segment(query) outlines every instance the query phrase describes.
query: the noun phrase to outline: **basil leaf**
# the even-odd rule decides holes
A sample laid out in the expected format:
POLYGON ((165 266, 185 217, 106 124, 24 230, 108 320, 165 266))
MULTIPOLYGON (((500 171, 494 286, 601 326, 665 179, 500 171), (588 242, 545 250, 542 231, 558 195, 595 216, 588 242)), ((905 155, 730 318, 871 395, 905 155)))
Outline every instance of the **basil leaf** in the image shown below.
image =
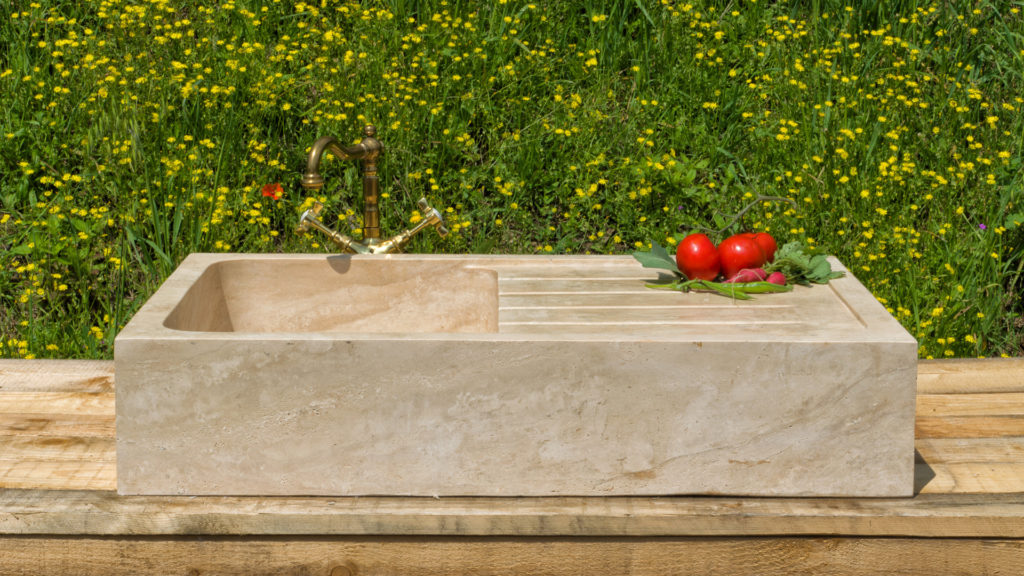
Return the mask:
POLYGON ((676 262, 661 245, 656 242, 652 242, 652 247, 650 252, 636 251, 632 253, 633 257, 645 267, 650 268, 669 270, 677 275, 681 275, 678 269, 676 262))

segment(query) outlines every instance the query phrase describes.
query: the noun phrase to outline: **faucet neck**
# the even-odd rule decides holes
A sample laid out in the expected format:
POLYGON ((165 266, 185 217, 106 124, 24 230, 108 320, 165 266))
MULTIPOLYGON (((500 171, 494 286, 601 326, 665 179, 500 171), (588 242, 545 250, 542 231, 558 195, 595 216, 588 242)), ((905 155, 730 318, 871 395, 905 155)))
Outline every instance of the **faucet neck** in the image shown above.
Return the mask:
POLYGON ((360 144, 372 139, 372 144, 377 147, 376 152, 370 157, 364 158, 361 163, 363 192, 363 234, 364 242, 371 245, 379 242, 381 237, 379 201, 379 180, 377 170, 377 161, 381 147, 380 142, 371 137, 367 137, 360 144))
POLYGON ((363 188, 363 239, 369 246, 380 242, 379 180, 377 173, 377 163, 384 146, 376 138, 376 128, 372 125, 366 125, 363 130, 364 139, 352 146, 342 146, 338 140, 331 136, 320 137, 313 145, 308 158, 307 169, 302 180, 302 186, 308 190, 319 190, 324 185, 324 180, 319 171, 321 160, 324 153, 329 152, 339 158, 359 161, 361 169, 363 188))

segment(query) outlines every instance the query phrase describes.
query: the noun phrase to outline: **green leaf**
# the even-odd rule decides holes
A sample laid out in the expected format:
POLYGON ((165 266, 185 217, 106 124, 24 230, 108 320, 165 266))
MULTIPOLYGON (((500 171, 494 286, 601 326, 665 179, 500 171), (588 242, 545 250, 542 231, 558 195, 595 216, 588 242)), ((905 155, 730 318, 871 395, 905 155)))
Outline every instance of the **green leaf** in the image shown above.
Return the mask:
POLYGON ((87 233, 91 233, 91 227, 84 221, 80 219, 76 218, 71 218, 71 223, 78 231, 87 233))
POLYGON ((173 261, 156 243, 151 240, 147 238, 142 238, 168 266, 173 266, 173 261))
POLYGON ((29 255, 33 249, 27 245, 23 244, 9 249, 9 253, 20 255, 29 255))
POLYGON ((843 272, 833 272, 826 256, 822 254, 811 255, 807 253, 799 242, 794 241, 786 244, 778 250, 774 261, 765 267, 766 272, 781 271, 786 277, 788 282, 803 285, 813 283, 826 284, 829 280, 843 276, 843 272))
POLYGON ((1002 227, 1009 229, 1013 229, 1019 226, 1024 225, 1024 213, 1015 213, 1017 214, 1012 214, 1007 217, 1002 227))
POLYGON ((636 251, 632 253, 633 257, 643 266, 647 268, 651 268, 668 270, 678 275, 681 275, 675 261, 661 245, 656 242, 652 242, 652 247, 650 252, 636 251))

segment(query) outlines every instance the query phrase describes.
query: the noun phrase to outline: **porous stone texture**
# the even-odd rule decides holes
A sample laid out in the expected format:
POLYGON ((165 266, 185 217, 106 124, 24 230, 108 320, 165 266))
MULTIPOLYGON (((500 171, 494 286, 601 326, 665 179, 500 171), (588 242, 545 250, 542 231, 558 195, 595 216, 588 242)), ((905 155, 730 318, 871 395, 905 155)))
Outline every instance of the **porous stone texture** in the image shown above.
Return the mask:
POLYGON ((850 274, 829 284, 738 302, 714 294, 662 292, 643 286, 658 276, 628 257, 220 255, 191 255, 118 336, 115 349, 118 491, 123 494, 252 495, 636 495, 715 494, 778 496, 911 496, 913 488, 916 342, 850 274), (411 300, 392 287, 403 284, 419 296, 411 300), (293 322, 275 310, 279 302, 298 319, 293 322), (326 300, 347 298, 360 305, 345 306, 326 300), (389 300, 403 312, 389 315, 389 300))

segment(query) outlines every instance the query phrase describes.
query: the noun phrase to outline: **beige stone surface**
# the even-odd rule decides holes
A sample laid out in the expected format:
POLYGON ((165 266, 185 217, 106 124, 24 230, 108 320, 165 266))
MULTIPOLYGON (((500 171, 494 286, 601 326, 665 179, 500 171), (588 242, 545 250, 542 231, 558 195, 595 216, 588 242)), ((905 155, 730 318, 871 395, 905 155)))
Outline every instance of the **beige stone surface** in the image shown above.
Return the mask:
POLYGON ((916 343, 851 274, 828 284, 739 302, 713 294, 657 291, 643 285, 658 276, 626 256, 376 256, 198 254, 190 256, 122 331, 115 342, 118 490, 122 494, 260 495, 623 495, 712 494, 783 496, 909 496, 913 488, 916 343))

